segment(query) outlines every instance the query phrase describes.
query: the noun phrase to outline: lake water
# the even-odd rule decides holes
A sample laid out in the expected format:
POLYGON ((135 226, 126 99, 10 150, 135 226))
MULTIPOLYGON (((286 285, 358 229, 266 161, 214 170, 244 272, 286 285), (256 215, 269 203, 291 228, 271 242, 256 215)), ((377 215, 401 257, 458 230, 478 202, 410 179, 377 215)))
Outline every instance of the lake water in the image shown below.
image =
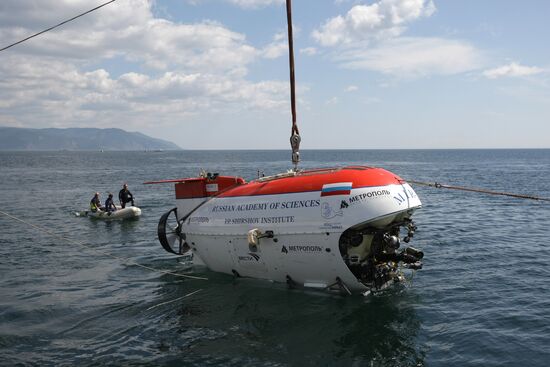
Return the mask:
MULTIPOLYGON (((424 206, 414 217, 418 230, 411 244, 425 251, 424 269, 415 273, 412 282, 372 297, 345 297, 286 289, 284 285, 255 280, 238 279, 196 268, 194 274, 207 277, 208 281, 183 279, 150 271, 91 250, 78 243, 148 266, 180 272, 186 271, 177 258, 163 251, 155 237, 159 216, 174 206, 173 185, 142 185, 144 181, 195 176, 201 169, 253 179, 259 170, 271 175, 290 168, 290 151, 181 151, 167 152, 0 152, 0 210, 51 231, 58 237, 0 214, 0 365, 112 365, 335 366, 547 366, 550 361, 550 203, 415 186, 424 206), (137 221, 103 222, 74 216, 74 212, 86 209, 94 191, 101 191, 103 201, 110 190, 116 195, 123 182, 127 182, 144 214, 137 221), (176 302, 166 303, 197 290, 201 291, 176 302)), ((364 164, 383 167, 405 178, 550 197, 550 150, 415 150, 351 151, 302 151, 303 168, 364 164)))

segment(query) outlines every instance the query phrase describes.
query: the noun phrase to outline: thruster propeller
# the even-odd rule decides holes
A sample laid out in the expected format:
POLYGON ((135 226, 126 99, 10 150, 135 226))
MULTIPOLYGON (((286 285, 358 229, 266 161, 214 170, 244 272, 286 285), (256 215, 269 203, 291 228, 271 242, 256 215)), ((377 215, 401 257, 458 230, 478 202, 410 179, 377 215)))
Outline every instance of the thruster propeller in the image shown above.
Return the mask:
POLYGON ((182 228, 181 223, 178 219, 177 214, 177 208, 173 208, 161 216, 158 225, 158 237, 162 246, 166 251, 174 254, 181 255, 188 251, 189 247, 185 241, 185 234, 182 233, 182 228))

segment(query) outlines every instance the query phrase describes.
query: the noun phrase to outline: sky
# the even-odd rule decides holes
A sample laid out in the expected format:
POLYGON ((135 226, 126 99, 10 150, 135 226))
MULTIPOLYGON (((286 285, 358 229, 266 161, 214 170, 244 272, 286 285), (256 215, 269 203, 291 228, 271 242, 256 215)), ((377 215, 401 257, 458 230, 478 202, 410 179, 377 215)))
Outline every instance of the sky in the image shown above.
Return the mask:
MULTIPOLYGON (((550 0, 464 0, 460 1, 438 0, 293 0, 293 16, 297 93, 297 121, 302 139, 301 149, 419 149, 460 148, 550 148, 550 21, 550 0)), ((58 127, 114 127, 172 141, 185 149, 289 149, 291 122, 285 0, 118 0, 94 12, 30 40, 0 52, 0 126, 35 128, 58 127)), ((1 0, 0 5, 0 48, 102 4, 107 0, 1 0)))

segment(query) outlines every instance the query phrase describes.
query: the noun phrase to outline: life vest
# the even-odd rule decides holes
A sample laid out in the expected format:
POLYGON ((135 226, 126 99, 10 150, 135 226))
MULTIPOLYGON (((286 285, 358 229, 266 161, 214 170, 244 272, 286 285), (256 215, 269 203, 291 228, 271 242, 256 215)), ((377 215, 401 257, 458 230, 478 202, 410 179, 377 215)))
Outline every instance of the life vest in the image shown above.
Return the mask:
POLYGON ((98 207, 94 197, 90 202, 90 210, 94 212, 98 210, 98 207))

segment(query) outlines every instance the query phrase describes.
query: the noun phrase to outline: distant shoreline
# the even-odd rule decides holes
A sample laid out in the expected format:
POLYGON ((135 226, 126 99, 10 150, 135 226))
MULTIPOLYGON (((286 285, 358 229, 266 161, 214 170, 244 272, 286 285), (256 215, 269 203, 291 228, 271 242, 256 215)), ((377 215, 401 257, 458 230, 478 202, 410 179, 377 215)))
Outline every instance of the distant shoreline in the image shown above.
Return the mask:
POLYGON ((130 132, 116 128, 101 129, 97 128, 47 128, 41 129, 6 127, 0 127, 0 151, 145 151, 181 150, 181 148, 172 142, 148 136, 138 132, 130 132))
MULTIPOLYGON (((290 148, 284 149, 209 149, 181 149, 143 150, 122 150, 106 149, 102 150, 86 149, 56 149, 58 150, 50 149, 33 150, 21 149, 0 149, 0 152, 84 152, 96 152, 100 153, 105 152, 144 152, 151 153, 174 152, 198 152, 203 151, 207 152, 226 151, 231 152, 229 151, 243 152, 247 151, 254 152, 281 152, 290 151, 290 148)), ((508 150, 512 151, 531 150, 550 150, 550 148, 371 148, 331 148, 325 149, 316 148, 312 149, 301 149, 301 152, 314 151, 400 151, 499 151, 508 150)))

